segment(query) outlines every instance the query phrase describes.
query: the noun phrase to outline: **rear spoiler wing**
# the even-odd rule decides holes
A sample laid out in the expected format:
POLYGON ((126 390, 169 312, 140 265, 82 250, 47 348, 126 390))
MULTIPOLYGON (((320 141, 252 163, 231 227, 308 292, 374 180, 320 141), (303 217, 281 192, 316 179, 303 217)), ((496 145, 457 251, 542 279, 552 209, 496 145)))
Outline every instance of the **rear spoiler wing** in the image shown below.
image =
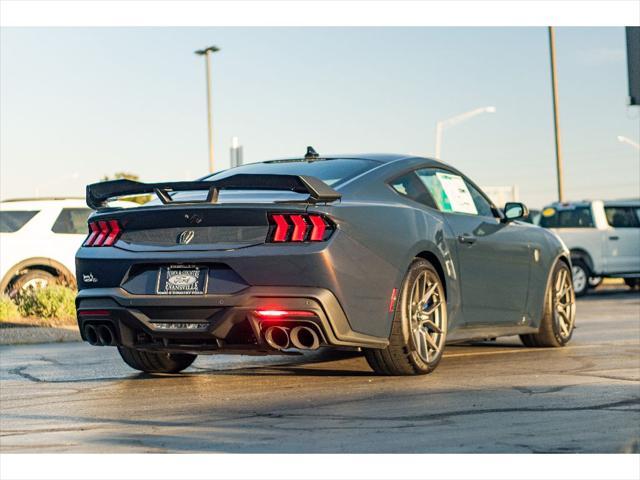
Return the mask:
POLYGON ((316 177, 300 175, 260 174, 237 174, 226 178, 214 181, 195 181, 152 183, 145 183, 124 179, 102 182, 91 184, 86 187, 86 202, 89 207, 96 210, 106 207, 107 201, 117 197, 146 194, 155 194, 163 204, 196 203, 217 203, 219 190, 273 190, 290 191, 309 195, 306 201, 311 203, 330 202, 341 199, 341 194, 316 177), (205 200, 198 202, 189 201, 183 202, 173 200, 171 193, 181 191, 209 191, 205 200))

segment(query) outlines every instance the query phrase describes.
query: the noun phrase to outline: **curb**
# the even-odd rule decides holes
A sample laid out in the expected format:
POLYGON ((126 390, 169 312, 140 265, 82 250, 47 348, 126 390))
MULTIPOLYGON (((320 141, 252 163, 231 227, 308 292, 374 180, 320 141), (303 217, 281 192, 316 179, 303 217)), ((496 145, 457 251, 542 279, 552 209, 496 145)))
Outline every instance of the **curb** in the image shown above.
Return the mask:
POLYGON ((81 341, 80 332, 75 328, 34 327, 20 327, 16 328, 4 328, 0 329, 0 345, 38 344, 39 343, 49 343, 72 342, 81 341))

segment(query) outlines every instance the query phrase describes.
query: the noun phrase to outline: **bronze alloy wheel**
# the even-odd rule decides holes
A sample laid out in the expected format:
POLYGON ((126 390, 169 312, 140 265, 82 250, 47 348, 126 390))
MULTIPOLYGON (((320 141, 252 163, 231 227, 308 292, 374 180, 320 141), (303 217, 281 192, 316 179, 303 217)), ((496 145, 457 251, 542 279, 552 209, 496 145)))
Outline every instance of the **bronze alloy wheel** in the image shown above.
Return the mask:
POLYGON ((436 274, 430 270, 424 270, 418 275, 413 284, 407 305, 410 324, 411 338, 415 352, 419 355, 420 359, 428 364, 440 355, 446 336, 446 318, 444 295, 441 283, 436 274))
POLYGON ((557 324, 557 333, 560 337, 562 343, 565 343, 571 336, 574 327, 576 310, 575 301, 575 295, 572 280, 568 269, 557 269, 554 280, 553 299, 552 297, 554 322, 557 324))

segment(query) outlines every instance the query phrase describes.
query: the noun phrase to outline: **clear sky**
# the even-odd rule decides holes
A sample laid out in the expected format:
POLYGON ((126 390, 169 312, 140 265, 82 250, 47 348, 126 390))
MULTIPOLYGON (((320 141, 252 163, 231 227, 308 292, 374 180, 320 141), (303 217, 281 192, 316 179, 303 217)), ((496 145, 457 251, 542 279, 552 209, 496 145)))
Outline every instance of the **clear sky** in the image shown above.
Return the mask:
MULTIPOLYGON (((497 113, 482 115, 445 131, 442 158, 471 176, 480 185, 519 185, 521 199, 535 207, 555 199, 556 187, 547 32, 545 28, 189 28, 2 28, 1 33, 0 198, 41 195, 83 195, 85 184, 118 171, 134 172, 146 181, 183 180, 208 173, 204 61, 192 51, 215 43, 222 50, 214 56, 214 120, 217 169, 228 168, 231 136, 239 136, 246 162, 303 154, 308 144, 321 153, 387 152, 433 154, 436 121, 482 106, 495 105, 497 113)), ((626 106, 627 86, 624 28, 559 28, 557 32, 560 108, 567 195, 569 199, 640 197, 640 152, 615 140, 621 134, 639 142, 640 108, 626 106)))

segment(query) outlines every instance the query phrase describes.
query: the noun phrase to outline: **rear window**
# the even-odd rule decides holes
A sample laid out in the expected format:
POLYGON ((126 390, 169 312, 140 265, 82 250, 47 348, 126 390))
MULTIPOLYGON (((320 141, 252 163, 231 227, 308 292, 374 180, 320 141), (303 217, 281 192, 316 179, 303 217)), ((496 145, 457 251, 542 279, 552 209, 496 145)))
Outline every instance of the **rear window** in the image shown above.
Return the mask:
POLYGON ((248 164, 205 177, 203 180, 219 180, 237 174, 279 174, 304 175, 316 177, 331 186, 344 182, 379 165, 379 163, 371 160, 363 159, 331 159, 329 160, 282 160, 259 163, 248 164))
POLYGON ((552 207, 548 207, 543 210, 540 219, 540 226, 547 228, 594 228, 593 220, 590 207, 581 207, 557 209, 552 207))
POLYGON ((0 233, 11 233, 16 232, 20 229, 40 211, 2 211, 0 214, 0 233))
POLYGON ((85 234, 87 231, 87 220, 92 211, 91 209, 85 208, 64 208, 61 212, 53 225, 52 230, 54 233, 67 234, 85 234))
POLYGON ((635 207, 615 206, 609 207, 605 206, 605 213, 609 225, 615 228, 640 228, 640 208, 635 207))

